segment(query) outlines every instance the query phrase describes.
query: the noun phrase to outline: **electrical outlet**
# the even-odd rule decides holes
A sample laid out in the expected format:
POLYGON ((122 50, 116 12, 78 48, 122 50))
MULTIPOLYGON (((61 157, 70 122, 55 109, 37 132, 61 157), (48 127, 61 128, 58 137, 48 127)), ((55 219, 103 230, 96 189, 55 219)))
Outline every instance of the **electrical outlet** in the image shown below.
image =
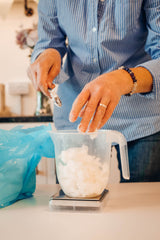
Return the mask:
POLYGON ((8 83, 8 93, 11 95, 25 95, 29 94, 29 83, 27 82, 12 82, 8 83))

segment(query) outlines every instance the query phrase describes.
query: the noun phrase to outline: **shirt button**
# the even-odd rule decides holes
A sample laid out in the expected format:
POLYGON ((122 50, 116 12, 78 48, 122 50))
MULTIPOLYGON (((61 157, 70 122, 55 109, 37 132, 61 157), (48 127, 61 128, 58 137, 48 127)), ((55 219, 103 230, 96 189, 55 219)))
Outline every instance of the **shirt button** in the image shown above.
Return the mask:
POLYGON ((92 32, 96 32, 97 31, 96 27, 93 27, 92 30, 92 32))
POLYGON ((97 59, 95 58, 93 58, 93 62, 96 63, 97 61, 97 59))

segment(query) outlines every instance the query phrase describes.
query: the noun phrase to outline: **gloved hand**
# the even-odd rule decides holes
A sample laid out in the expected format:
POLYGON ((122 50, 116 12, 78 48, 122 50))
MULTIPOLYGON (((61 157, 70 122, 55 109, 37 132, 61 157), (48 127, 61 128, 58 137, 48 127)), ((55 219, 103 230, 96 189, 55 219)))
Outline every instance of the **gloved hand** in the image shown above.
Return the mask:
POLYGON ((48 88, 54 89, 53 88, 56 86, 52 83, 54 78, 59 74, 61 66, 61 57, 58 51, 54 49, 49 48, 49 49, 44 50, 38 57, 35 61, 34 63, 30 64, 30 65, 27 70, 28 77, 29 77, 33 84, 34 88, 38 91, 40 91, 45 95, 51 98, 51 96, 48 90, 48 88))

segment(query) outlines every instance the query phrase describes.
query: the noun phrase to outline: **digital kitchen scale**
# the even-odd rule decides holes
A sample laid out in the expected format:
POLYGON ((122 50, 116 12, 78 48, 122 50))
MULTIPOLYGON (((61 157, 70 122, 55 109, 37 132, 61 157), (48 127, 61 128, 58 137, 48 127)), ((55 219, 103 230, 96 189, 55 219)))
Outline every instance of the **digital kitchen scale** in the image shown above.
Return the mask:
POLYGON ((108 192, 108 191, 106 188, 100 196, 93 198, 73 198, 66 196, 62 190, 60 188, 60 191, 55 195, 51 196, 49 203, 49 206, 51 210, 98 210, 103 206, 104 200, 108 192))

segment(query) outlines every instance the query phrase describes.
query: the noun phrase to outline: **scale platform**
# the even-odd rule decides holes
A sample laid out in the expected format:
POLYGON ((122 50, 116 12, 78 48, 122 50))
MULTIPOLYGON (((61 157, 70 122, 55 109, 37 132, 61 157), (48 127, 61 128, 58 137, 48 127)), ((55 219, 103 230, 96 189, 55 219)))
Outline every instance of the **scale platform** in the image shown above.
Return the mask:
POLYGON ((93 198, 71 198, 65 195, 63 191, 61 189, 58 194, 51 196, 49 203, 49 206, 51 210, 99 210, 103 205, 104 200, 108 192, 108 191, 106 188, 101 195, 97 197, 93 198))

